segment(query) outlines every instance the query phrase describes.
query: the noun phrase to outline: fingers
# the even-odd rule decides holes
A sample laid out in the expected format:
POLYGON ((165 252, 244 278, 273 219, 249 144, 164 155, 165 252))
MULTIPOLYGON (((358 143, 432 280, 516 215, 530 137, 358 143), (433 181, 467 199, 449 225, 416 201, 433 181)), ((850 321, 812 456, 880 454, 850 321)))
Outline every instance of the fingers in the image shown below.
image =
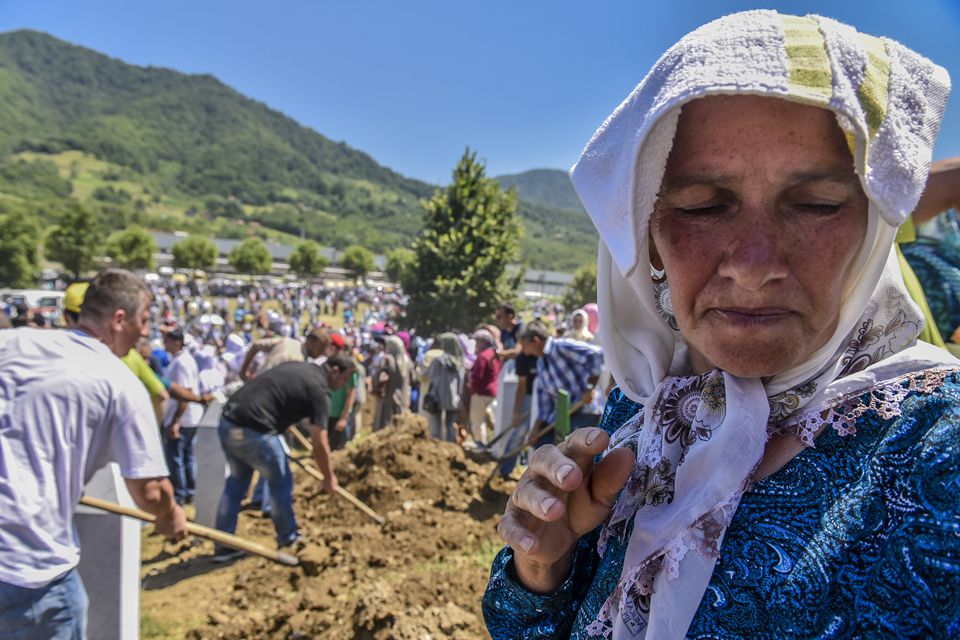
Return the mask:
POLYGON ((595 457, 604 451, 609 441, 609 436, 604 430, 597 428, 585 428, 574 431, 559 447, 568 458, 575 461, 581 470, 588 471, 593 465, 595 457))
POLYGON ((508 507, 507 511, 498 524, 497 528, 500 536, 513 549, 522 551, 526 553, 536 553, 538 545, 538 540, 532 529, 536 527, 536 521, 532 519, 522 510, 508 507))
POLYGON ((555 521, 563 516, 565 508, 562 500, 555 494, 561 491, 549 482, 533 474, 525 474, 518 483, 512 496, 512 502, 517 508, 531 513, 534 517, 547 521, 555 521))

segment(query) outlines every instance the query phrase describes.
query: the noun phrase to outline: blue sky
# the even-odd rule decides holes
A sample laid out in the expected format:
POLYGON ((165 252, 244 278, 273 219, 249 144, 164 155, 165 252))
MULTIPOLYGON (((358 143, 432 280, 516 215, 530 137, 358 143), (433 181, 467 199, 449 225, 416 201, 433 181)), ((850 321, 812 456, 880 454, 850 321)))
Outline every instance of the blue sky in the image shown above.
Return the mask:
MULTIPOLYGON (((647 2, 518 0, 486 2, 431 1, 389 2, 378 0, 329 2, 174 0, 155 2, 107 0, 0 0, 0 32, 30 27, 135 64, 167 67, 190 73, 210 73, 231 86, 335 140, 346 142, 400 173, 434 183, 447 183, 452 167, 467 145, 477 151, 492 176, 543 167, 569 169, 593 131, 641 78, 661 53, 690 29, 721 15, 743 9, 766 7, 793 13, 819 12, 852 24, 868 34, 892 36, 946 67, 960 85, 960 0, 942 0, 749 3, 731 0, 647 2)), ((934 156, 940 158, 960 154, 960 90, 952 98, 934 156)))

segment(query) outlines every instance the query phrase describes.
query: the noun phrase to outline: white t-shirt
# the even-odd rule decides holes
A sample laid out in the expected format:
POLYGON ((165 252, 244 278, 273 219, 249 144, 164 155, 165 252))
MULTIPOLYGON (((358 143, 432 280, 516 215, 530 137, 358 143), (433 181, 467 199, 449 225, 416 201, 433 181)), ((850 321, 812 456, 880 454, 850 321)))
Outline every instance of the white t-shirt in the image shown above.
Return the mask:
POLYGON ((0 331, 0 581, 31 588, 42 587, 77 566, 80 550, 72 519, 84 486, 96 470, 110 462, 118 463, 123 477, 133 479, 168 476, 153 408, 145 388, 117 356, 99 341, 80 332, 21 328, 0 331))
MULTIPOLYGON (((195 359, 186 349, 182 349, 171 361, 164 372, 164 376, 170 380, 195 393, 201 394, 198 369, 195 359)), ((181 417, 180 422, 181 427, 193 427, 199 422, 203 414, 203 407, 197 403, 188 403, 187 407, 181 417)), ((172 399, 168 403, 167 410, 164 420, 164 426, 170 425, 177 410, 179 402, 172 399)))

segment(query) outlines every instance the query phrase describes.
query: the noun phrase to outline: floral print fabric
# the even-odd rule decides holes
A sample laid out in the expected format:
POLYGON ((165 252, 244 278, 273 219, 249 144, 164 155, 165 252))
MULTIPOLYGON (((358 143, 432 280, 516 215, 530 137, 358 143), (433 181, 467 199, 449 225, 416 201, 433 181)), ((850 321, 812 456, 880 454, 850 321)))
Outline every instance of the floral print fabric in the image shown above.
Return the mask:
MULTIPOLYGON (((738 638, 899 637, 946 638, 960 635, 960 440, 960 374, 942 369, 933 369, 895 379, 868 392, 838 400, 824 418, 829 425, 811 447, 745 493, 727 531, 711 580, 686 635, 691 638, 738 638)), ((602 606, 618 584, 633 520, 627 519, 623 538, 610 536, 602 554, 593 551, 599 530, 581 540, 570 576, 555 595, 539 596, 526 592, 513 578, 510 548, 503 549, 495 562, 484 601, 484 613, 492 638, 586 638, 602 606)), ((641 408, 616 390, 609 400, 601 427, 613 433, 641 408)))

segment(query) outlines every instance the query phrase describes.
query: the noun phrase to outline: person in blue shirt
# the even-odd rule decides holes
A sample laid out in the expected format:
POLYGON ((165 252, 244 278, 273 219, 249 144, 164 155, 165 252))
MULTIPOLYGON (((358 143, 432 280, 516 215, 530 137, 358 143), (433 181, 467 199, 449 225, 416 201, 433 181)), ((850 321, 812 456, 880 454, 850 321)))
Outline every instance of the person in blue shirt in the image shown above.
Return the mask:
POLYGON ((536 449, 498 527, 508 545, 495 559, 482 607, 492 638, 767 638, 960 637, 960 363, 945 350, 917 340, 925 323, 905 286, 894 244, 897 232, 921 196, 950 81, 943 69, 892 40, 869 36, 827 18, 752 11, 729 15, 693 31, 668 51, 592 138, 570 176, 601 237, 598 265, 599 332, 606 361, 619 385, 609 396, 600 428, 575 430, 564 442, 536 449))
POLYGON ((594 388, 603 370, 603 351, 599 347, 574 340, 551 337, 546 325, 541 320, 533 320, 525 325, 518 335, 518 342, 524 355, 538 358, 536 367, 537 389, 534 400, 537 407, 537 416, 530 433, 531 445, 536 446, 554 443, 556 435, 551 426, 556 420, 557 394, 562 390, 567 392, 573 404, 570 419, 570 428, 575 429, 596 425, 599 417, 591 408, 594 388))

